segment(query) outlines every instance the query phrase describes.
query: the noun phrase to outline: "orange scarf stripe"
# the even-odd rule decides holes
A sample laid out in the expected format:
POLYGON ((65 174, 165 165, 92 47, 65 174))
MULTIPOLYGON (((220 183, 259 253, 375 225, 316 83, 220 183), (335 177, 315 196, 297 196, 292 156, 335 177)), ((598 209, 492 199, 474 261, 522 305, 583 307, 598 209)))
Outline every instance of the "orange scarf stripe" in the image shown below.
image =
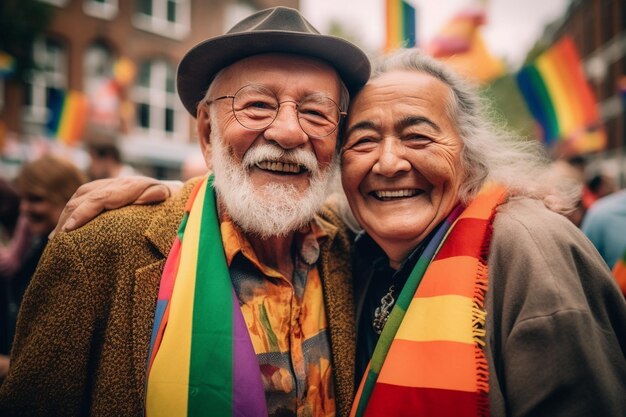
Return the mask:
MULTIPOLYGON (((385 358, 363 415, 367 417, 411 415, 429 415, 462 417, 489 416, 489 370, 483 348, 485 344, 486 330, 485 296, 488 286, 488 272, 487 259, 496 209, 506 198, 506 191, 500 187, 486 187, 462 213, 444 238, 439 250, 428 267, 406 311, 385 358)), ((361 401, 362 385, 355 401, 355 406, 361 401)))

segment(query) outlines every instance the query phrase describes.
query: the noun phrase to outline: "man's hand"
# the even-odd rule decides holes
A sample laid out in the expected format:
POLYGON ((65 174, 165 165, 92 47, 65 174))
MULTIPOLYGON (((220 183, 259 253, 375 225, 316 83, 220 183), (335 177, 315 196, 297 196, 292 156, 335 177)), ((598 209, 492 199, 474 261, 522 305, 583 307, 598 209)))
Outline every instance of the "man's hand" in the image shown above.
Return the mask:
POLYGON ((104 211, 118 208, 133 204, 149 204, 163 201, 181 188, 182 183, 175 181, 160 181, 149 177, 135 176, 96 180, 85 184, 79 188, 68 202, 61 215, 54 231, 49 235, 50 239, 56 232, 73 230, 85 224, 104 211))

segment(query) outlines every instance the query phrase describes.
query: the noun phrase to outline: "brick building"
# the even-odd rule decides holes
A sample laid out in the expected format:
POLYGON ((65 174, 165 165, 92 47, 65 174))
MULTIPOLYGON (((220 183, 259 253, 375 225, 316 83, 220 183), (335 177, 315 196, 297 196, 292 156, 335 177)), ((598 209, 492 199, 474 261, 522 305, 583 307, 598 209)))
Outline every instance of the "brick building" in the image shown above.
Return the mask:
POLYGON ((147 174, 164 178, 176 176, 182 160, 189 152, 197 152, 191 120, 179 101, 175 91, 175 76, 177 64, 187 50, 208 37, 221 34, 241 18, 257 9, 279 5, 298 8, 299 0, 274 1, 270 0, 243 1, 227 0, 39 0, 52 6, 54 12, 51 23, 33 45, 33 58, 38 67, 26 84, 0 79, 0 118, 6 134, 17 136, 22 143, 49 135, 46 126, 51 116, 51 101, 54 93, 74 91, 84 94, 89 102, 88 125, 116 132, 126 160, 147 174))

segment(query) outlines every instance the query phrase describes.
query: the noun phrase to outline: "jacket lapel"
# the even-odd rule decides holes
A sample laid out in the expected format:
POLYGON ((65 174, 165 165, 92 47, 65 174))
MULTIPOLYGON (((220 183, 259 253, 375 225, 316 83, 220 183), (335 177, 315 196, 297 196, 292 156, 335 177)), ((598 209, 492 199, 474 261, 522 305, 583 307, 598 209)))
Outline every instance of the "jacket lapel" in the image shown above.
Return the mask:
POLYGON ((326 312, 330 331, 332 362, 335 386, 336 408, 337 416, 345 416, 349 414, 354 392, 354 382, 356 343, 353 296, 352 292, 350 254, 350 242, 339 236, 337 228, 330 223, 318 217, 318 222, 328 235, 328 239, 321 243, 321 252, 320 275, 322 280, 326 312))

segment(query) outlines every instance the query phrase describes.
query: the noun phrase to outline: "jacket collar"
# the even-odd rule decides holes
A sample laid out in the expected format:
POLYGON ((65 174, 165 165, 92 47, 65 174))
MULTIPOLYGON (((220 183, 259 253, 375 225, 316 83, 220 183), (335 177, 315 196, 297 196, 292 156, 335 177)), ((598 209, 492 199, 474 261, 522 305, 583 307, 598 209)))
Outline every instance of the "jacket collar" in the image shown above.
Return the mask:
POLYGON ((144 236, 158 249, 162 256, 167 257, 172 246, 181 221, 183 216, 186 203, 194 186, 202 178, 197 178, 185 183, 181 191, 163 203, 145 231, 144 236))

